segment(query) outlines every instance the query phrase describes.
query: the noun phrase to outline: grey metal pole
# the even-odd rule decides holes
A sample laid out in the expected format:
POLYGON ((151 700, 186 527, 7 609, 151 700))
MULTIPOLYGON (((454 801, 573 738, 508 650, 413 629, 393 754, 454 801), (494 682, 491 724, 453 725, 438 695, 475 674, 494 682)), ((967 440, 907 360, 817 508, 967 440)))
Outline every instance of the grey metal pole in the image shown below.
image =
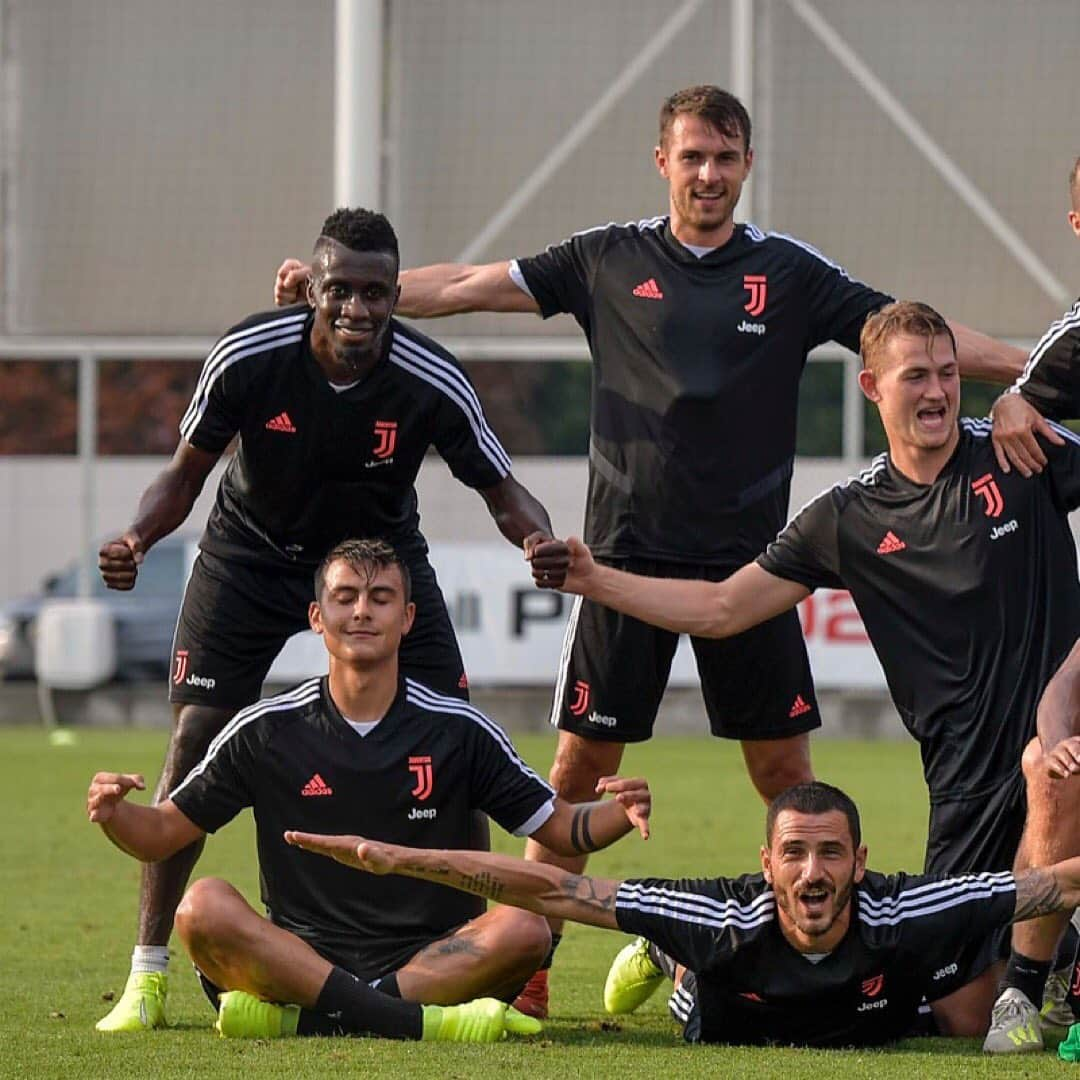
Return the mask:
POLYGON ((844 360, 843 395, 843 430, 842 449, 843 457, 850 467, 854 468, 861 459, 865 457, 864 438, 864 398, 858 384, 858 373, 862 365, 858 357, 848 355, 844 360))
POLYGON ((336 205, 380 209, 382 205, 381 179, 384 91, 383 84, 384 0, 336 0, 335 39, 335 151, 334 196, 336 205))
POLYGON ((78 595, 85 598, 91 595, 96 567, 95 550, 97 421, 97 366, 95 354, 83 351, 78 357, 77 446, 81 475, 81 501, 79 529, 80 545, 78 564, 78 595))
MULTIPOLYGON (((730 26, 731 48, 730 57, 731 79, 731 92, 741 100, 752 119, 754 114, 754 0, 731 0, 731 22, 730 26)), ((740 220, 754 221, 755 205, 753 175, 743 187, 740 203, 740 220)))

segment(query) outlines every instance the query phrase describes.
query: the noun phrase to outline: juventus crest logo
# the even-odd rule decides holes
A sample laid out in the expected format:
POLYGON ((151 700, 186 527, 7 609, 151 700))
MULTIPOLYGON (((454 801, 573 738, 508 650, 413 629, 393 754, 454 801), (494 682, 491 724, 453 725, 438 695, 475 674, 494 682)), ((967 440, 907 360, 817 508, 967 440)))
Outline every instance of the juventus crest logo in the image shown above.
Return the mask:
POLYGON ((589 706, 590 694, 590 688, 588 683, 582 680, 578 680, 575 684, 574 689, 575 696, 574 701, 570 704, 569 709, 572 714, 576 716, 582 716, 587 710, 589 706))
POLYGON ((744 275, 744 288, 750 295, 744 307, 748 314, 754 317, 760 316, 764 312, 767 298, 767 275, 744 275))
POLYGON ((374 430, 377 441, 372 454, 377 458, 382 459, 390 457, 393 453, 396 446, 397 428, 397 421, 375 421, 374 430))
POLYGON ((432 760, 430 756, 415 756, 408 759, 408 770, 416 776, 416 786, 411 790, 410 794, 420 801, 425 801, 433 792, 433 777, 432 760))
POLYGON ((997 485, 991 474, 988 473, 972 482, 972 489, 976 495, 981 496, 985 501, 985 516, 996 518, 1000 516, 1004 507, 1003 498, 997 485))
POLYGON ((187 650, 178 650, 175 655, 174 664, 175 664, 172 678, 175 685, 180 685, 183 681, 187 673, 189 653, 187 650))

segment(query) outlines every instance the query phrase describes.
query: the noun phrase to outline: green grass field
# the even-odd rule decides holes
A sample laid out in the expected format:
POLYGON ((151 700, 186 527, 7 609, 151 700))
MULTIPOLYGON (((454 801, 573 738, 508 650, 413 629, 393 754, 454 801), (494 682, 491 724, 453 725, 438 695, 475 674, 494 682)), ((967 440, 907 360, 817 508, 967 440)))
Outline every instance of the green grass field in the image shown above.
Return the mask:
MULTIPOLYGON (((138 865, 112 847, 84 817, 86 783, 97 768, 156 773, 165 742, 162 732, 118 731, 80 733, 76 747, 51 747, 40 729, 0 729, 0 782, 4 809, 0 848, 0 1075, 40 1078, 59 1076, 148 1077, 305 1076, 360 1075, 472 1078, 677 1075, 682 1080, 700 1076, 781 1077, 1041 1076, 1069 1069, 1051 1054, 1007 1060, 983 1058, 976 1043, 917 1039, 885 1052, 829 1052, 688 1047, 681 1043, 660 994, 631 1019, 604 1020, 600 995, 608 964, 625 937, 579 926, 569 929, 552 974, 554 1015, 541 1038, 489 1047, 434 1046, 367 1039, 228 1043, 212 1033, 212 1013, 183 954, 173 958, 169 1004, 170 1030, 134 1036, 101 1036, 92 1023, 109 1008, 105 997, 122 989, 133 939, 138 865)), ((665 738, 629 750, 626 771, 648 775, 655 794, 654 833, 647 845, 633 835, 592 861, 592 870, 605 876, 734 874, 756 868, 763 813, 745 778, 738 746, 707 739, 665 738)), ((919 869, 927 810, 914 744, 817 742, 814 751, 817 775, 849 790, 862 809, 871 865, 878 870, 919 869)), ((251 819, 246 815, 211 840, 197 873, 225 876, 258 900, 251 819)), ((516 740, 529 763, 546 773, 554 740, 536 735, 516 740)), ((500 833, 494 839, 500 851, 520 852, 521 843, 500 833)))

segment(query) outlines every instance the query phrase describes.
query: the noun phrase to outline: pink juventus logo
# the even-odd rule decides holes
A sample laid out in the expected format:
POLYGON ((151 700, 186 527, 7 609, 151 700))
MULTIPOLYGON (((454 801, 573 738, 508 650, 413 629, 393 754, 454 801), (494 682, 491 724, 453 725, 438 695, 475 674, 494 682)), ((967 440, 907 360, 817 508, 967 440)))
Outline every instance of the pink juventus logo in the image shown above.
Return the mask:
POLYGON ((177 650, 174 660, 173 683, 179 686, 183 681, 188 671, 188 660, 189 654, 187 650, 177 650))
POLYGON ((985 516, 996 518, 1001 515, 1004 505, 1000 491, 992 475, 988 473, 972 482, 972 488, 974 492, 985 500, 985 516))
POLYGON ((574 685, 575 697, 573 702, 569 707, 572 714, 576 716, 581 716, 585 713, 589 706, 590 692, 590 688, 588 683, 579 679, 574 685))
POLYGON ((384 459, 393 454, 396 445, 397 429, 397 421, 375 421, 374 430, 377 440, 373 453, 376 458, 384 459))
POLYGON ((411 790, 410 794, 420 801, 425 801, 433 792, 433 779, 432 760, 430 756, 417 756, 408 758, 408 770, 416 776, 416 786, 411 790))
POLYGON ((764 312, 767 298, 767 275, 744 275, 744 288, 750 295, 748 300, 743 306, 750 316, 759 316, 764 312))

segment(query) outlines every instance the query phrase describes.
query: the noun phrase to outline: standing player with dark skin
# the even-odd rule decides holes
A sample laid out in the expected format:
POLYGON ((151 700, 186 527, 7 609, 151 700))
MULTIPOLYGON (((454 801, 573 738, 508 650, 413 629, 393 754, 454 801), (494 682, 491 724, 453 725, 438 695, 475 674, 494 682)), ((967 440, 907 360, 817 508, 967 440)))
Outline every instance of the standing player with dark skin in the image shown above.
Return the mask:
MULTIPOLYGON (((774 538, 786 517, 794 450, 799 379, 810 347, 832 339, 854 349, 865 318, 892 298, 856 281, 807 244, 734 222, 734 211, 753 162, 750 118, 738 99, 711 85, 672 94, 661 110, 655 166, 668 185, 669 216, 588 230, 532 258, 479 266, 437 265, 403 273, 401 313, 428 318, 480 310, 573 315, 587 336, 594 364, 586 540, 603 563, 654 576, 721 581, 774 538)), ((572 609, 551 718, 560 730, 550 781, 569 800, 591 790, 597 777, 617 770, 626 743, 649 739, 678 638, 585 601, 572 609)), ((713 735, 740 740, 750 780, 766 802, 791 785, 812 779, 808 732, 821 724, 798 618, 792 611, 727 643, 691 637, 713 735)), ((956 325, 964 374, 1008 383, 1020 369, 1024 354, 956 325)), ((278 271, 278 301, 292 299, 307 268, 289 261, 278 271)), ((541 972, 520 1005, 546 1016, 547 977, 541 972)), ((531 844, 529 855, 580 872, 585 860, 561 860, 531 844)))
MULTIPOLYGON (((467 700, 467 683, 457 643, 419 528, 414 481, 425 454, 433 444, 463 483, 478 490, 503 536, 527 551, 552 531, 546 510, 511 474, 509 457, 488 425, 471 383, 452 355, 392 317, 398 293, 398 241, 386 217, 369 211, 342 209, 326 220, 315 247, 306 307, 255 314, 225 334, 210 354, 181 427, 181 440, 170 464, 144 492, 133 524, 100 551, 101 576, 110 588, 132 589, 145 553, 186 520, 208 474, 235 436, 239 444, 219 487, 177 624, 170 694, 175 722, 155 797, 164 798, 194 766, 237 709, 257 699, 267 670, 289 636, 306 628, 312 571, 327 550, 346 535, 377 536, 395 543, 411 573, 419 617, 403 648, 402 668, 438 690, 467 700)), ((127 1031, 165 1025, 167 948, 174 912, 203 844, 199 839, 171 858, 143 870, 137 943, 126 990, 98 1030, 127 1031)))
POLYGON ((370 874, 394 874, 441 883, 542 914, 643 936, 619 953, 605 989, 605 1006, 615 1015, 633 1011, 671 974, 678 981, 670 1005, 688 1041, 736 1044, 790 1044, 823 1047, 874 1046, 911 1034, 925 996, 941 1032, 965 1035, 984 1033, 987 1019, 959 996, 940 1000, 940 981, 959 964, 967 942, 1015 923, 1065 911, 1080 900, 1080 857, 1039 869, 948 877, 878 874, 868 869, 857 809, 849 797, 829 785, 815 782, 784 791, 768 808, 760 873, 733 878, 614 880, 582 876, 520 859, 466 851, 421 851, 356 837, 286 833, 289 842, 370 874))
POLYGON ((535 835, 565 853, 602 848, 637 828, 647 838, 651 800, 645 780, 606 778, 597 790, 615 798, 578 806, 566 805, 518 756, 502 729, 462 700, 439 693, 398 671, 398 650, 416 618, 407 571, 390 546, 378 541, 347 541, 331 550, 318 570, 309 621, 329 653, 329 674, 242 710, 212 743, 205 757, 166 799, 145 807, 124 800, 143 780, 131 774, 98 773, 88 791, 87 812, 116 846, 140 860, 160 860, 214 832, 250 805, 256 821, 261 885, 268 916, 259 915, 229 882, 208 877, 192 884, 177 912, 177 929, 217 1010, 220 1034, 231 1037, 361 1034, 457 1041, 493 1041, 507 1030, 531 1034, 540 1025, 490 998, 512 998, 550 945, 545 921, 506 907, 492 908, 434 886, 364 880, 285 844, 284 829, 361 827, 391 842, 454 848, 469 840, 472 810, 487 812, 515 835, 535 835))
MULTIPOLYGON (((861 389, 879 410, 890 448, 861 475, 832 488, 804 507, 760 557, 720 584, 651 579, 597 564, 582 543, 571 539, 572 564, 564 588, 671 630, 724 638, 792 607, 818 587, 849 588, 883 668, 901 719, 920 743, 931 805, 925 872, 947 874, 1045 865, 1080 852, 1080 788, 1055 778, 1075 752, 1078 719, 1039 699, 1080 633, 1080 585, 1067 514, 1080 505, 1080 439, 1058 427, 1064 446, 1043 445, 1049 463, 1043 476, 1031 480, 997 469, 987 421, 959 421, 959 375, 953 339, 941 315, 924 305, 904 301, 879 311, 863 328, 861 389)), ((991 1053, 1043 1049, 1037 1003, 1065 920, 1059 917, 1016 926, 1010 960, 985 1047, 991 1053)), ((994 993, 993 950, 976 948, 959 968, 960 993, 994 993)), ((543 545, 534 554, 534 567, 544 564, 543 545)))

